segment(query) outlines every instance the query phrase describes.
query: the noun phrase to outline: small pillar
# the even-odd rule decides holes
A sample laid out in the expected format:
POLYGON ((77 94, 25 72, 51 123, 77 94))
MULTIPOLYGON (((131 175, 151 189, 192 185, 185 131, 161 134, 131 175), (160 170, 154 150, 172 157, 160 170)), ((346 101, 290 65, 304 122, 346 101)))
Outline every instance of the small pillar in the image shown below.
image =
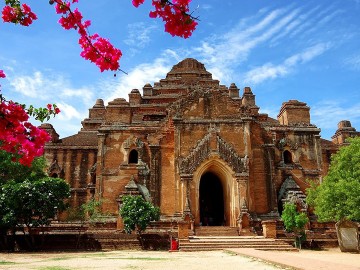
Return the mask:
POLYGON ((228 94, 229 92, 229 97, 234 98, 238 98, 239 96, 239 90, 236 85, 235 83, 231 83, 231 84, 228 91, 229 91, 228 94))
POLYGON ((265 238, 276 238, 277 233, 276 228, 276 220, 268 220, 266 221, 262 221, 263 234, 265 238))
POLYGON ((189 221, 179 221, 178 224, 178 238, 181 239, 185 239, 189 237, 190 223, 189 221))
POLYGON ((117 220, 117 224, 116 229, 119 231, 123 231, 124 229, 124 225, 122 217, 119 215, 118 214, 117 220))
POLYGON ((245 87, 243 93, 242 101, 242 105, 247 106, 256 106, 255 100, 255 96, 252 92, 251 88, 249 87, 245 87))
POLYGON ((152 96, 153 94, 153 86, 152 88, 151 84, 148 83, 144 85, 143 90, 143 95, 146 96, 152 96))
POLYGON ((131 106, 132 104, 132 106, 141 104, 142 98, 140 93, 138 89, 133 89, 129 95, 129 102, 131 106))

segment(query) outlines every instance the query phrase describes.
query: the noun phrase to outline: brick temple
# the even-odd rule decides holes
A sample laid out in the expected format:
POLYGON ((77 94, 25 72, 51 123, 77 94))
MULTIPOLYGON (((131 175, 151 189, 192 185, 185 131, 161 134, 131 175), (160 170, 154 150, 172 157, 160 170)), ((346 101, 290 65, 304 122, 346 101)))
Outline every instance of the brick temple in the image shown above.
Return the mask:
POLYGON ((331 142, 321 138, 319 128, 310 122, 310 108, 303 102, 292 100, 283 103, 276 120, 260 112, 250 86, 241 90, 233 83, 228 87, 214 80, 203 64, 194 59, 188 58, 173 66, 164 80, 143 86, 142 91, 134 88, 129 94, 129 99, 116 98, 105 106, 103 100, 98 99, 93 107, 89 109, 89 117, 83 120, 81 130, 75 135, 60 139, 53 127, 49 124, 42 125, 52 136, 52 141, 46 145, 45 156, 50 165, 48 171, 51 176, 64 178, 71 186, 72 193, 70 201, 72 207, 77 207, 93 198, 102 201, 102 210, 118 218, 118 226, 122 227, 118 215, 122 196, 126 194, 140 194, 161 208, 161 220, 189 221, 196 226, 204 225, 236 227, 241 229, 253 226, 254 222, 279 219, 285 201, 296 202, 300 210, 307 211, 305 190, 308 186, 306 179, 320 180, 327 172, 331 155, 344 143, 346 138, 360 135, 349 121, 341 121, 331 142))

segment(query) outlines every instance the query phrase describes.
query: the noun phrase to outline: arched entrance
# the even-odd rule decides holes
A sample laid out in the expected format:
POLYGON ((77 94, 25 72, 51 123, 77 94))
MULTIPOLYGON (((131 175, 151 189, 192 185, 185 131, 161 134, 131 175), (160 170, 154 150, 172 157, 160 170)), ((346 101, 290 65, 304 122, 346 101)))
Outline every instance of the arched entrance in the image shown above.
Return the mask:
POLYGON ((200 221, 203 226, 220 226, 225 225, 224 204, 224 198, 223 187, 221 181, 217 175, 212 172, 207 172, 202 175, 200 180, 199 195, 200 217, 200 221))

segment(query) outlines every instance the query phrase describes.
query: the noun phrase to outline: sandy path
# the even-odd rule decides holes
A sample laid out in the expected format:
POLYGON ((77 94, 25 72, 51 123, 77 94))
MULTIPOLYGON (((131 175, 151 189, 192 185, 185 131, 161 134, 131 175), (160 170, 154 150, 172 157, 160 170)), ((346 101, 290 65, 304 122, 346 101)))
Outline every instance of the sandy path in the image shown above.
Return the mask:
POLYGON ((10 254, 0 253, 0 269, 28 269, 51 270, 84 269, 139 269, 154 270, 163 269, 186 270, 194 269, 201 270, 209 270, 213 269, 230 270, 234 269, 263 270, 285 269, 259 260, 237 255, 234 253, 221 251, 201 252, 175 252, 145 251, 113 251, 111 252, 96 252, 68 253, 14 253, 10 254))
POLYGON ((230 250, 239 254, 259 258, 280 265, 285 265, 289 267, 293 267, 294 269, 311 270, 315 269, 318 270, 360 270, 360 254, 356 253, 349 253, 341 252, 339 248, 335 248, 320 251, 312 250, 301 250, 297 252, 263 251, 251 249, 232 249, 230 250))

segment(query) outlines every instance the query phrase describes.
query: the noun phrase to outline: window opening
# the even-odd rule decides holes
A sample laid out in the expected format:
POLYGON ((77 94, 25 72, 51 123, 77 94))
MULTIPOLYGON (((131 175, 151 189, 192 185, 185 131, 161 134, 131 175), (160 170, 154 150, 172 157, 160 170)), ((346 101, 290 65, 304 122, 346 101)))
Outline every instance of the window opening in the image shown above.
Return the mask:
POLYGON ((292 155, 290 151, 286 150, 283 152, 284 163, 287 164, 291 164, 292 162, 292 155))
POLYGON ((138 152, 134 149, 130 151, 129 155, 129 159, 128 163, 131 164, 137 164, 138 162, 138 152))

